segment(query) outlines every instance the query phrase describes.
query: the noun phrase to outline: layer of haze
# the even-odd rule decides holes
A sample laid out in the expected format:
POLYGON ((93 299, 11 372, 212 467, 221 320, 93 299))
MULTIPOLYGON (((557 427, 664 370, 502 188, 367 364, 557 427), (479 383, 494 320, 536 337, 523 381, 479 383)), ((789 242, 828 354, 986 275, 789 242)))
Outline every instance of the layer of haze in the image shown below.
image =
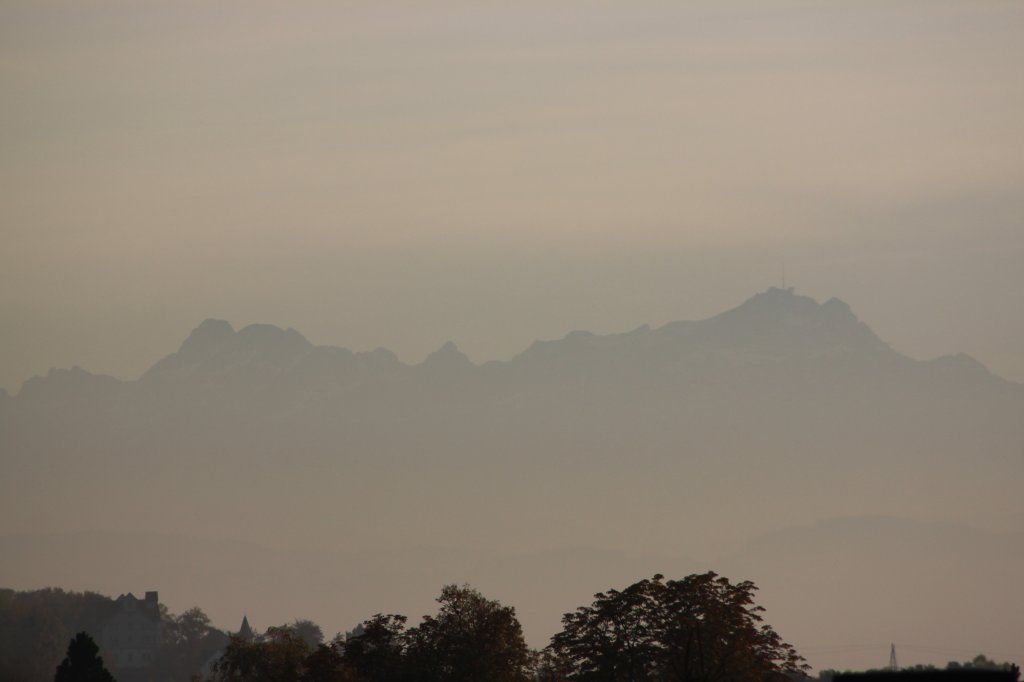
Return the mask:
POLYGON ((296 327, 314 341, 364 350, 383 345, 414 363, 450 337, 476 361, 509 357, 537 338, 555 338, 576 327, 603 333, 713 314, 782 279, 815 297, 841 296, 894 347, 917 358, 966 351, 1006 378, 1024 380, 1024 78, 1024 5, 1008 2, 573 3, 133 2, 66 3, 34 0, 0 5, 0 386, 14 393, 29 376, 72 364, 133 379, 206 316, 296 327))
POLYGON ((998 1, 646 3, 576 2, 65 2, 9 0, 0 6, 0 386, 14 394, 28 377, 71 365, 131 380, 176 349, 202 319, 215 318, 208 357, 168 361, 147 380, 125 385, 77 372, 53 373, 0 405, 0 586, 160 591, 175 612, 199 603, 225 628, 247 611, 261 627, 309 616, 333 633, 378 610, 425 614, 442 581, 467 581, 518 607, 532 644, 543 644, 564 611, 649 573, 713 569, 762 584, 770 620, 819 667, 884 665, 892 638, 930 647, 933 663, 985 653, 1018 661, 1021 548, 1021 386, 997 381, 963 355, 922 364, 908 361, 965 351, 1002 377, 1024 382, 1024 4, 998 1), (879 335, 877 340, 838 301, 817 305, 776 288, 745 305, 756 322, 693 348, 658 327, 718 314, 783 281, 821 302, 838 296, 879 335), (651 325, 623 338, 576 335, 503 365, 473 369, 452 349, 439 355, 445 371, 399 365, 388 356, 309 348, 296 334, 249 323, 293 327, 317 345, 391 349, 412 365, 451 338, 476 362, 506 358, 577 328, 605 334, 651 325), (799 333, 765 353, 753 328, 772 338, 783 330, 841 329, 822 355, 801 355, 799 333), (629 352, 602 365, 589 350, 619 345, 629 352), (621 366, 649 372, 619 392, 621 366), (345 382, 365 370, 373 392, 345 382), (878 650, 836 650, 872 639, 878 650))

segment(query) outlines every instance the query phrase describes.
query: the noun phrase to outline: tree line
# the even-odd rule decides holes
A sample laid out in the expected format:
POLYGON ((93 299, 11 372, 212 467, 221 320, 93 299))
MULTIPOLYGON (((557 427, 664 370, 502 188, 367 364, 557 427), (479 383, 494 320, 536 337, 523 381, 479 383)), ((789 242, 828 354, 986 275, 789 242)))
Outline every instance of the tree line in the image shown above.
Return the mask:
MULTIPOLYGON (((963 662, 951 661, 943 668, 928 664, 920 664, 902 667, 896 672, 912 676, 922 676, 929 673, 944 672, 966 672, 975 671, 1008 673, 1019 676, 1019 668, 1014 664, 1007 662, 998 662, 982 654, 977 654, 973 659, 963 662)), ((822 682, 830 682, 854 674, 851 670, 842 672, 830 669, 820 671, 819 678, 822 682)), ((892 673, 890 669, 877 668, 864 671, 868 675, 875 674, 892 673)))
MULTIPOLYGON (((648 682, 780 681, 803 674, 807 667, 803 658, 762 620, 763 609, 754 603, 755 584, 747 582, 734 583, 711 572, 669 581, 659 574, 622 589, 598 593, 592 603, 563 616, 563 628, 542 651, 528 648, 514 608, 488 598, 469 586, 447 585, 440 591, 437 613, 424 616, 418 625, 409 626, 406 615, 376 614, 354 630, 325 642, 319 628, 307 620, 272 628, 260 637, 231 636, 210 671, 191 677, 196 682, 549 682, 569 681, 648 682)), ((197 651, 210 634, 209 624, 196 609, 172 620, 170 629, 179 648, 194 643, 197 651)))
MULTIPOLYGON (((406 615, 376 614, 353 629, 326 642, 320 627, 306 619, 268 629, 263 635, 229 636, 212 627, 204 613, 196 607, 178 616, 162 613, 164 642, 148 681, 241 682, 779 682, 807 676, 807 662, 763 620, 764 609, 753 601, 757 587, 750 581, 735 583, 710 571, 671 581, 658 574, 619 590, 613 589, 595 594, 593 602, 564 615, 561 629, 543 650, 531 650, 526 643, 514 608, 488 598, 469 586, 448 585, 441 590, 436 613, 424 616, 419 624, 411 627, 406 615)), ((72 640, 55 676, 53 666, 45 677, 14 677, 9 679, 110 682, 97 648, 84 631, 72 640)), ((995 664, 981 656, 970 664, 979 668, 995 664)), ((79 597, 99 604, 94 597, 79 597)))

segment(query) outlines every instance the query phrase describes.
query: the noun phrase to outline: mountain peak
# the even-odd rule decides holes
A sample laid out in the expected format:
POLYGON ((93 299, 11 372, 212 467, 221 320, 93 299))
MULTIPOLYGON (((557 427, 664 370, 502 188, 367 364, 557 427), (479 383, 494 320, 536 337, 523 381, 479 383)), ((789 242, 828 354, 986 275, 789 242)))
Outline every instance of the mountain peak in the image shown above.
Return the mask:
POLYGON ((312 344, 294 329, 282 329, 273 325, 263 324, 249 325, 236 332, 228 322, 216 319, 207 319, 193 330, 177 352, 167 356, 155 364, 143 376, 144 380, 169 372, 179 372, 188 368, 205 367, 209 369, 214 366, 222 370, 226 367, 255 361, 266 362, 279 366, 286 366, 313 348, 312 344))
POLYGON ((218 347, 233 337, 235 332, 232 326, 226 321, 212 318, 208 318, 199 324, 189 335, 180 348, 178 352, 185 355, 204 355, 212 349, 218 347))
POLYGON ((779 351, 793 351, 798 349, 837 350, 878 351, 889 350, 888 346, 877 337, 872 330, 855 316, 848 304, 834 297, 822 304, 810 297, 796 294, 792 288, 772 287, 763 292, 756 294, 737 307, 702 322, 698 326, 706 326, 705 332, 726 345, 755 345, 763 349, 774 348, 779 351))
POLYGON ((793 287, 784 288, 772 287, 751 297, 738 306, 711 319, 730 317, 754 317, 762 319, 775 319, 799 317, 822 317, 837 318, 848 317, 856 319, 849 305, 840 299, 834 297, 820 305, 815 298, 794 293, 793 287))
POLYGON ((424 367, 434 367, 443 368, 469 366, 472 364, 468 357, 461 351, 458 348, 455 343, 449 340, 438 349, 429 355, 422 363, 424 367))
POLYGON ((810 297, 796 294, 793 287, 784 288, 770 287, 766 291, 756 294, 735 309, 724 314, 735 311, 757 312, 764 314, 779 314, 786 313, 811 314, 819 308, 817 301, 810 297))

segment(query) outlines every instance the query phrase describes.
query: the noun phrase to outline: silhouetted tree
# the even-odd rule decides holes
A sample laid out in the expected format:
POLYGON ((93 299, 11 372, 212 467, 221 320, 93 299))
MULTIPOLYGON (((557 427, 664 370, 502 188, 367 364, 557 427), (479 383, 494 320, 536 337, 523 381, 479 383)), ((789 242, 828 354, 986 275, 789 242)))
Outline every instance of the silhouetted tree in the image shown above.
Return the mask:
POLYGON ((999 663, 979 653, 971 660, 966 662, 950 661, 943 670, 931 664, 919 664, 902 667, 895 671, 885 668, 874 668, 862 672, 827 670, 819 672, 819 679, 826 682, 836 679, 869 677, 874 676, 879 679, 897 677, 905 677, 909 679, 925 679, 924 674, 934 674, 936 679, 966 679, 973 671, 977 671, 986 679, 990 679, 989 674, 1006 673, 1007 679, 1018 679, 1020 671, 1017 665, 1007 662, 999 663))
POLYGON ((529 679, 531 658, 513 608, 485 598, 477 591, 467 586, 445 586, 438 600, 441 605, 437 616, 425 616, 421 624, 407 632, 407 669, 412 679, 434 682, 519 682, 529 679))
POLYGON ((324 636, 321 627, 311 620, 305 619, 299 619, 290 624, 281 627, 288 628, 294 635, 306 643, 311 649, 315 649, 324 642, 324 636))
POLYGON ((356 682, 360 679, 345 663, 341 651, 340 643, 336 641, 327 644, 320 643, 304 662, 304 670, 299 682, 356 682))
POLYGON ((310 647, 287 627, 270 627, 262 638, 257 641, 249 641, 233 636, 224 653, 214 665, 215 679, 245 682, 294 682, 302 678, 305 671, 305 660, 312 653, 310 647))
POLYGON ((568 682, 573 671, 571 663, 554 652, 551 647, 535 653, 535 682, 568 682))
POLYGON ((1019 668, 1014 664, 1007 662, 999 663, 994 660, 990 659, 983 654, 978 654, 970 661, 962 663, 954 661, 947 663, 946 670, 970 669, 981 670, 991 670, 1013 672, 1019 672, 1019 668))
POLYGON ((213 627, 209 618, 200 608, 194 607, 177 616, 170 614, 161 604, 161 646, 155 667, 167 680, 184 680, 196 673, 213 654, 227 646, 229 639, 225 633, 213 627))
POLYGON ((653 622, 658 600, 657 592, 662 586, 657 575, 655 581, 645 580, 634 584, 621 591, 612 590, 595 595, 596 599, 590 607, 581 607, 574 613, 563 616, 563 631, 553 637, 551 648, 563 666, 569 668, 568 679, 625 681, 654 680, 659 646, 653 631, 653 622))
POLYGON ((45 682, 53 678, 55 668, 64 656, 69 641, 77 631, 98 632, 114 610, 114 602, 110 598, 90 592, 81 593, 69 592, 56 588, 20 592, 8 589, 0 589, 0 680, 17 680, 27 682, 45 682))
POLYGON ((405 616, 377 614, 356 628, 358 634, 350 636, 340 643, 343 651, 343 661, 346 667, 355 673, 358 679, 367 682, 388 682, 401 679, 404 673, 406 646, 405 624, 407 620, 405 616))
POLYGON ((596 594, 594 603, 563 616, 563 631, 553 637, 550 649, 556 660, 567 669, 567 680, 621 682, 747 682, 764 682, 787 679, 786 674, 800 673, 807 669, 803 659, 767 625, 762 623, 762 608, 752 602, 756 586, 748 580, 735 585, 712 572, 665 582, 661 574, 622 589, 596 594))
POLYGON ((102 659, 99 655, 99 648, 88 634, 84 631, 78 633, 69 643, 66 656, 57 668, 53 682, 114 682, 114 678, 104 665, 102 659))

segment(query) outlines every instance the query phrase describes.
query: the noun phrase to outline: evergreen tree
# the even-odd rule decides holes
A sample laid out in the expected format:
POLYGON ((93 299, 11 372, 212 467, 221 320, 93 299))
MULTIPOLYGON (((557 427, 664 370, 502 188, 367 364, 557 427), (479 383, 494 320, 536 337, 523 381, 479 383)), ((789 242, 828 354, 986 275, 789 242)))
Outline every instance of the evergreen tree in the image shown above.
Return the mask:
POLYGON ((67 654, 56 670, 54 682, 115 682, 114 678, 105 667, 97 645, 85 631, 78 633, 70 642, 67 649, 67 654))

